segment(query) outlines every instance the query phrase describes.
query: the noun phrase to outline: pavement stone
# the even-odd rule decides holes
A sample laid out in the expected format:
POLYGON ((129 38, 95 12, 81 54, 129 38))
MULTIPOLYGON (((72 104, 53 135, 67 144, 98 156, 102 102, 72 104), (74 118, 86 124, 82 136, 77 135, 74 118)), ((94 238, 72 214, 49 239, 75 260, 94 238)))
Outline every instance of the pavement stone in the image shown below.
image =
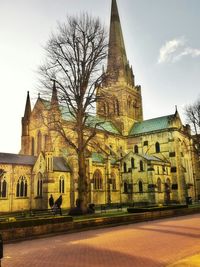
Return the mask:
POLYGON ((127 225, 87 231, 60 235, 15 243, 7 244, 4 247, 4 257, 2 261, 2 267, 143 267, 186 266, 195 267, 200 265, 195 265, 198 260, 198 254, 200 254, 200 213, 194 215, 178 217, 127 225), (179 264, 181 259, 187 259, 190 265, 171 265, 174 264, 179 264))
POLYGON ((200 265, 200 254, 199 254, 189 257, 183 259, 173 263, 167 266, 168 267, 199 267, 200 265))

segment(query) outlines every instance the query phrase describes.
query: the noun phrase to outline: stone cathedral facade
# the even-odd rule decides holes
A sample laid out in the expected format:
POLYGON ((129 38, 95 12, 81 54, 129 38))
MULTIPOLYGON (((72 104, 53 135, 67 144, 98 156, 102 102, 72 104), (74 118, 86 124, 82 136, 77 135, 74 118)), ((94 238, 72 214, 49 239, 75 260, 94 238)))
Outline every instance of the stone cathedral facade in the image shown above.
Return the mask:
MULTIPOLYGON (((172 114, 147 120, 143 120, 143 113, 141 87, 135 84, 133 71, 127 58, 116 0, 112 0, 109 45, 107 68, 105 72, 105 80, 97 93, 107 96, 106 100, 97 102, 97 108, 95 120, 104 120, 99 128, 95 140, 98 145, 96 150, 89 149, 87 157, 87 174, 90 187, 89 199, 91 203, 97 204, 126 202, 133 202, 140 205, 145 204, 184 203, 187 196, 191 196, 193 200, 197 200, 200 192, 199 172, 189 126, 183 126, 177 110, 172 114)), ((41 114, 48 117, 48 112, 51 112, 51 106, 56 100, 56 87, 54 83, 51 101, 46 101, 39 96, 32 110, 29 93, 26 100, 25 112, 22 121, 22 127, 21 150, 19 154, 0 153, 0 211, 10 211, 49 208, 48 203, 49 196, 52 194, 55 199, 61 195, 63 196, 63 208, 74 206, 77 195, 77 158, 75 153, 56 132, 50 131, 41 118, 41 114)), ((70 127, 71 122, 65 113, 63 107, 58 107, 65 127, 70 127)))

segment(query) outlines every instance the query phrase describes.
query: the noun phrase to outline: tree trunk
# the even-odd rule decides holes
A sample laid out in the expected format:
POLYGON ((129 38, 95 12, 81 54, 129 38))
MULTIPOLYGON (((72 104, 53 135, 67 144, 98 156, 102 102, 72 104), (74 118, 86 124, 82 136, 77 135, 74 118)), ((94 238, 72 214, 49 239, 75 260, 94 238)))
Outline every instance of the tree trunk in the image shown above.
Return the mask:
POLYGON ((77 118, 78 124, 78 166, 79 170, 78 171, 79 175, 78 180, 78 196, 80 208, 83 213, 87 213, 88 197, 88 188, 86 172, 86 161, 85 157, 84 140, 82 124, 82 114, 81 109, 82 111, 82 105, 79 109, 78 120, 77 118))
POLYGON ((86 173, 86 162, 85 158, 84 151, 80 151, 78 155, 79 174, 78 181, 78 197, 80 205, 80 207, 83 213, 87 213, 88 199, 88 185, 86 173))

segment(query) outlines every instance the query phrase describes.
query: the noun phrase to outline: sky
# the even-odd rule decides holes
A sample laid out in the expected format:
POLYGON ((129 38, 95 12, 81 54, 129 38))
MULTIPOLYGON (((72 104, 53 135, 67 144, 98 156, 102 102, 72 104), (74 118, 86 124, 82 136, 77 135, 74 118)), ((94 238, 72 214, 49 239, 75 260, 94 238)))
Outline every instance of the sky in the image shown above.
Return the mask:
MULTIPOLYGON (((191 104, 200 98, 200 37, 199 33, 200 19, 199 13, 200 5, 200 0, 117 0, 128 60, 133 67, 136 83, 142 87, 144 120, 174 113, 176 104, 184 124, 184 109, 185 105, 191 104)), ((44 47, 52 32, 56 30, 57 22, 64 22, 67 15, 77 15, 84 11, 95 17, 99 17, 105 26, 109 28, 111 0, 14 0, 0 0, 0 121, 1 125, 0 134, 0 152, 16 153, 20 152, 21 132, 21 117, 23 117, 27 92, 29 91, 33 107, 37 97, 38 79, 37 69, 45 59, 44 47)))

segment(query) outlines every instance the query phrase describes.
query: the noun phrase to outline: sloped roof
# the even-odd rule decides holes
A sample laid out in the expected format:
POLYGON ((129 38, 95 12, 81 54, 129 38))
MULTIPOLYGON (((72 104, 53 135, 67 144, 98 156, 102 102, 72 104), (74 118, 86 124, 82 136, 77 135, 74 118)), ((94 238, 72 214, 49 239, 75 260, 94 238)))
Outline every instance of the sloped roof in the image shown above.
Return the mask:
POLYGON ((37 157, 33 156, 25 155, 16 154, 6 153, 0 153, 0 163, 4 164, 8 164, 25 165, 29 165, 33 166, 35 164, 37 157))
POLYGON ((94 128, 96 126, 97 129, 109 132, 115 134, 119 134, 119 132, 117 128, 115 126, 111 121, 106 121, 105 119, 95 116, 89 116, 87 120, 87 126, 90 127, 94 128))
MULTIPOLYGON (((106 121, 105 119, 95 116, 90 116, 92 115, 88 116, 86 123, 86 126, 93 128, 95 127, 100 130, 106 131, 115 134, 120 134, 120 132, 119 131, 111 121, 106 121)), ((72 115, 69 111, 67 107, 65 106, 60 105, 59 107, 63 120, 71 122, 75 121, 72 115)), ((45 108, 49 109, 50 107, 50 101, 40 98, 40 101, 44 104, 45 108)))
POLYGON ((69 172, 71 171, 69 165, 68 165, 63 157, 54 157, 53 160, 53 169, 54 171, 69 172))
POLYGON ((169 115, 161 117, 151 119, 140 122, 134 123, 134 124, 131 129, 129 133, 130 136, 140 134, 156 131, 157 131, 169 128, 171 125, 171 121, 174 119, 175 115, 173 114, 171 115, 169 115))
MULTIPOLYGON (((37 159, 37 157, 35 156, 25 155, 6 153, 0 153, 0 164, 9 164, 22 165, 26 165, 33 166, 35 163, 37 159)), ((64 158, 60 157, 54 157, 53 160, 53 170, 56 171, 70 172, 70 169, 64 158)))
POLYGON ((131 151, 126 154, 126 155, 119 159, 120 161, 124 159, 129 155, 132 154, 133 158, 134 156, 139 157, 141 157, 146 160, 148 161, 152 161, 165 162, 165 163, 168 161, 159 158, 155 156, 147 154, 137 154, 132 151, 131 151))
POLYGON ((165 161, 157 157, 151 155, 145 154, 139 154, 139 156, 140 156, 147 160, 148 161, 156 161, 163 162, 165 161))
MULTIPOLYGON (((118 130, 111 121, 104 121, 106 120, 99 117, 89 115, 86 121, 86 126, 89 127, 93 128, 95 127, 100 130, 106 131, 115 134, 119 134, 119 132, 118 130)), ((62 118, 67 121, 74 121, 74 120, 73 116, 72 116, 67 108, 68 107, 60 106, 59 108, 61 112, 62 118)))
MULTIPOLYGON (((92 161, 98 163, 103 163, 101 164, 105 163, 105 157, 102 153, 94 152, 91 154, 92 161)), ((114 165, 118 162, 117 161, 115 158, 111 157, 110 159, 110 163, 113 165, 114 165)))
POLYGON ((91 156, 92 157, 92 161, 98 163, 104 163, 105 159, 104 161, 104 158, 102 154, 97 152, 93 152, 91 156))

